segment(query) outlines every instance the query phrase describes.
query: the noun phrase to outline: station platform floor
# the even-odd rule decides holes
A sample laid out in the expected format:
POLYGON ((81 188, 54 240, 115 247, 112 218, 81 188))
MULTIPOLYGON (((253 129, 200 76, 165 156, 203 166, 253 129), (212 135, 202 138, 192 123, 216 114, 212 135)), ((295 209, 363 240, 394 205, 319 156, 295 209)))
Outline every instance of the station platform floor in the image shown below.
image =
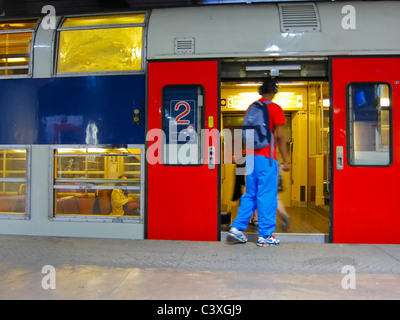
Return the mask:
POLYGON ((152 300, 164 307, 167 300, 192 301, 200 300, 235 301, 242 304, 246 300, 315 300, 338 299, 342 300, 363 299, 400 299, 400 245, 380 245, 282 242, 279 246, 259 247, 252 241, 242 244, 231 241, 209 242, 75 238, 0 235, 0 299, 5 300, 152 300))

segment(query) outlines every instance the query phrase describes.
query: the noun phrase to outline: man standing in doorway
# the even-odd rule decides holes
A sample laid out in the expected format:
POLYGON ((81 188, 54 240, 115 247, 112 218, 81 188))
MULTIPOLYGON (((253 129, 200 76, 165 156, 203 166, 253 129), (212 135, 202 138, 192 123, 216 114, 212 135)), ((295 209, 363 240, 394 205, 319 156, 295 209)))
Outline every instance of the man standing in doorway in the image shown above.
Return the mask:
POLYGON ((229 233, 230 236, 243 243, 247 242, 247 238, 242 231, 246 230, 250 219, 256 208, 258 211, 258 226, 259 237, 257 243, 258 246, 271 245, 276 245, 280 243, 273 235, 276 225, 278 165, 275 145, 277 145, 283 161, 282 168, 283 171, 289 171, 290 167, 287 161, 286 148, 286 141, 284 133, 285 118, 284 113, 281 107, 271 101, 278 90, 277 82, 273 79, 268 79, 259 87, 259 94, 262 96, 259 101, 266 104, 269 112, 269 125, 275 139, 276 143, 270 143, 267 147, 257 150, 248 150, 246 157, 253 157, 253 159, 246 158, 246 163, 253 163, 253 167, 247 172, 246 181, 246 191, 241 198, 238 214, 231 226, 229 233), (274 150, 270 150, 271 146, 274 150))

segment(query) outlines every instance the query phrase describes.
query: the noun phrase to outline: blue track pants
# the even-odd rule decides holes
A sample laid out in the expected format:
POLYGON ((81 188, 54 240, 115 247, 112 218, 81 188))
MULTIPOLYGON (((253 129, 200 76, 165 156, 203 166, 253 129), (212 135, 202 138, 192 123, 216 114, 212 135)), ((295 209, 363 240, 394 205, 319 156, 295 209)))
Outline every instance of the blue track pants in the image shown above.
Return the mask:
POLYGON ((231 226, 241 231, 246 230, 250 219, 257 207, 258 210, 258 228, 259 236, 266 238, 272 235, 276 227, 277 195, 277 187, 278 167, 277 160, 272 160, 272 164, 269 158, 257 155, 248 155, 246 158, 246 192, 242 196, 240 200, 240 204, 237 216, 231 226))

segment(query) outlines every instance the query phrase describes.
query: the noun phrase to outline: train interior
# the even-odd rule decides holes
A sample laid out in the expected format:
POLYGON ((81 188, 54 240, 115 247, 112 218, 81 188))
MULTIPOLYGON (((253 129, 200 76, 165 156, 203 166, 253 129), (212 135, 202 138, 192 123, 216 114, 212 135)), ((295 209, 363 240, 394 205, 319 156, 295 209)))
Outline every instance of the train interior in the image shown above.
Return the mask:
POLYGON ((140 210, 141 150, 137 148, 80 148, 76 149, 66 148, 55 148, 54 165, 54 190, 55 200, 54 214, 58 216, 67 215, 131 216, 140 216, 140 210), (129 202, 123 200, 125 197, 129 202))
MULTIPOLYGON (((281 218, 282 214, 277 212, 277 233, 306 233, 329 234, 329 203, 330 199, 328 173, 329 112, 329 83, 325 81, 295 81, 279 80, 279 92, 272 101, 283 107, 286 120, 285 134, 287 146, 286 151, 291 167, 290 172, 281 172, 283 185, 279 193, 279 198, 290 218, 290 222, 287 226, 281 218)), ((257 89, 261 82, 257 81, 230 81, 221 83, 221 128, 232 132, 241 127, 245 111, 251 103, 259 98, 257 89)), ((245 189, 245 176, 235 175, 238 164, 226 157, 222 157, 221 180, 221 215, 222 231, 227 231, 230 224, 237 215, 240 198, 245 189)), ((257 219, 254 215, 246 231, 250 233, 257 233, 257 219)), ((223 137, 223 151, 228 149, 225 148, 226 142, 223 137)), ((278 151, 278 162, 282 161, 278 151)))
MULTIPOLYGON (((143 164, 141 160, 141 148, 109 148, 105 147, 91 148, 76 148, 58 147, 53 149, 54 155, 51 172, 54 184, 49 188, 53 189, 52 217, 95 216, 105 217, 126 215, 133 218, 141 217, 141 200, 140 191, 142 187, 141 178, 143 174, 143 164), (121 202, 118 192, 127 196, 129 200, 121 202), (122 207, 119 211, 116 206, 122 207)), ((6 215, 25 215, 29 213, 29 201, 26 203, 26 191, 28 171, 26 163, 28 154, 25 149, 1 149, 0 156, 0 177, 7 177, 0 184, 0 212, 6 215)))

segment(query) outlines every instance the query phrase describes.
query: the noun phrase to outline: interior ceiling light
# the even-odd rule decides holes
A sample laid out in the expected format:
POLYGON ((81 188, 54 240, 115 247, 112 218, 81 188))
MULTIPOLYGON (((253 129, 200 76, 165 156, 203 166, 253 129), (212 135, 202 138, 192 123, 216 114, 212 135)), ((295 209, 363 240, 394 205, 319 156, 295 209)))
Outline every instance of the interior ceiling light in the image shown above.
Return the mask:
POLYGON ((246 71, 262 71, 281 70, 301 70, 301 65, 271 65, 269 66, 246 66, 246 71))
POLYGON ((259 86, 263 83, 236 83, 235 86, 259 86))
POLYGON ((303 82, 279 82, 279 84, 278 82, 279 86, 301 86, 306 84, 303 82))

